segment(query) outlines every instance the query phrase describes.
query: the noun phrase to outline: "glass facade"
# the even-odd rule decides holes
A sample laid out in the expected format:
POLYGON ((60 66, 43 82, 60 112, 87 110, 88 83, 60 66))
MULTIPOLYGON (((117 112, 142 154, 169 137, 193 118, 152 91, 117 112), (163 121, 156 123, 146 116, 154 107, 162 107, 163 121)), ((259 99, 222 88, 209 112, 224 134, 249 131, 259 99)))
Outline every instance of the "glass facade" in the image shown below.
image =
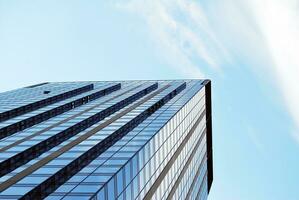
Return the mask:
POLYGON ((209 80, 168 80, 162 81, 77 82, 44 83, 0 94, 0 199, 110 199, 206 199, 213 180, 212 147, 211 84, 209 80))

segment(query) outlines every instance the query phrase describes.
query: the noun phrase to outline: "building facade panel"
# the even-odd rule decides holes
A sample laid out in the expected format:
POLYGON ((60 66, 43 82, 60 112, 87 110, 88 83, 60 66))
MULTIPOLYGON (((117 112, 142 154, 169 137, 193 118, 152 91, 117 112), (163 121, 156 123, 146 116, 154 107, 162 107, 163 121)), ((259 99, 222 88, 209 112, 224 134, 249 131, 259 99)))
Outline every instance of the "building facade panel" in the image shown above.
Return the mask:
POLYGON ((210 80, 170 80, 168 81, 137 81, 45 83, 0 94, 0 108, 17 107, 22 102, 22 98, 12 99, 13 94, 18 93, 29 99, 26 103, 41 101, 44 97, 29 97, 42 93, 53 94, 68 93, 79 87, 86 87, 84 91, 50 102, 30 111, 9 118, 0 122, 0 129, 27 119, 28 125, 13 132, 5 131, 0 143, 0 199, 154 199, 206 199, 213 179, 212 164, 211 99, 210 80), (39 114, 47 112, 42 119, 32 118, 39 114), (12 104, 5 106, 7 97, 11 98, 12 104))

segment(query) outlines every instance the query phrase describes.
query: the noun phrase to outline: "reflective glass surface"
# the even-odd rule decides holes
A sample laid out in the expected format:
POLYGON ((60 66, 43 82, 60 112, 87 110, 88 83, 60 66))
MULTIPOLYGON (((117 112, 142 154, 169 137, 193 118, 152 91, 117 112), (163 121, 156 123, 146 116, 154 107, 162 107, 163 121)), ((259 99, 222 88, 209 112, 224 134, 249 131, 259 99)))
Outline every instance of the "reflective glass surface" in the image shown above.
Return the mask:
POLYGON ((0 127, 9 127, 26 119, 29 127, 6 136, 0 140, 0 164, 1 168, 0 187, 0 199, 36 198, 55 199, 191 199, 207 199, 208 187, 207 119, 206 80, 170 80, 168 81, 137 81, 103 82, 79 82, 49 83, 28 88, 24 88, 0 94, 0 113, 45 98, 44 91, 52 91, 48 94, 53 96, 57 94, 65 93, 76 88, 92 84, 93 88, 57 102, 48 104, 32 111, 23 114, 0 122, 0 127), (37 123, 29 121, 42 113, 48 113, 37 123), (120 83, 120 89, 104 90, 120 83), (52 114, 54 109, 60 114, 52 114))

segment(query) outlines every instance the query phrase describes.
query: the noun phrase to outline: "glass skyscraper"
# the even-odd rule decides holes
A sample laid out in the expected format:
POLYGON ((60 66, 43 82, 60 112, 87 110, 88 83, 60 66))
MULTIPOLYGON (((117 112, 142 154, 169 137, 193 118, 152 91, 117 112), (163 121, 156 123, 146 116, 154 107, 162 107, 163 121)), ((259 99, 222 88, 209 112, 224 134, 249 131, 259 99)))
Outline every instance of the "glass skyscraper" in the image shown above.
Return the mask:
POLYGON ((46 199, 50 200, 67 199, 73 200, 100 199, 193 199, 206 200, 213 180, 212 147, 211 86, 210 80, 168 80, 164 81, 67 82, 43 83, 7 92, 0 93, 0 199, 46 199))

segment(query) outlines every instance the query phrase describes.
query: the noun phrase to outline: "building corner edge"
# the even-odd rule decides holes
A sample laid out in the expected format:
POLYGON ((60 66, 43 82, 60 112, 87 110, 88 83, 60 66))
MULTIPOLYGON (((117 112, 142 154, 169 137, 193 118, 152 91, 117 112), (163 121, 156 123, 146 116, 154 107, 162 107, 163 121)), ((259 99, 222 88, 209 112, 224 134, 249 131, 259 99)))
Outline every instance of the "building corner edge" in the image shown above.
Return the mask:
POLYGON ((205 80, 203 84, 205 85, 205 92, 206 112, 206 125, 207 149, 207 177, 208 189, 208 193, 209 193, 213 180, 213 157, 212 138, 212 106, 211 87, 211 81, 209 80, 205 80))

